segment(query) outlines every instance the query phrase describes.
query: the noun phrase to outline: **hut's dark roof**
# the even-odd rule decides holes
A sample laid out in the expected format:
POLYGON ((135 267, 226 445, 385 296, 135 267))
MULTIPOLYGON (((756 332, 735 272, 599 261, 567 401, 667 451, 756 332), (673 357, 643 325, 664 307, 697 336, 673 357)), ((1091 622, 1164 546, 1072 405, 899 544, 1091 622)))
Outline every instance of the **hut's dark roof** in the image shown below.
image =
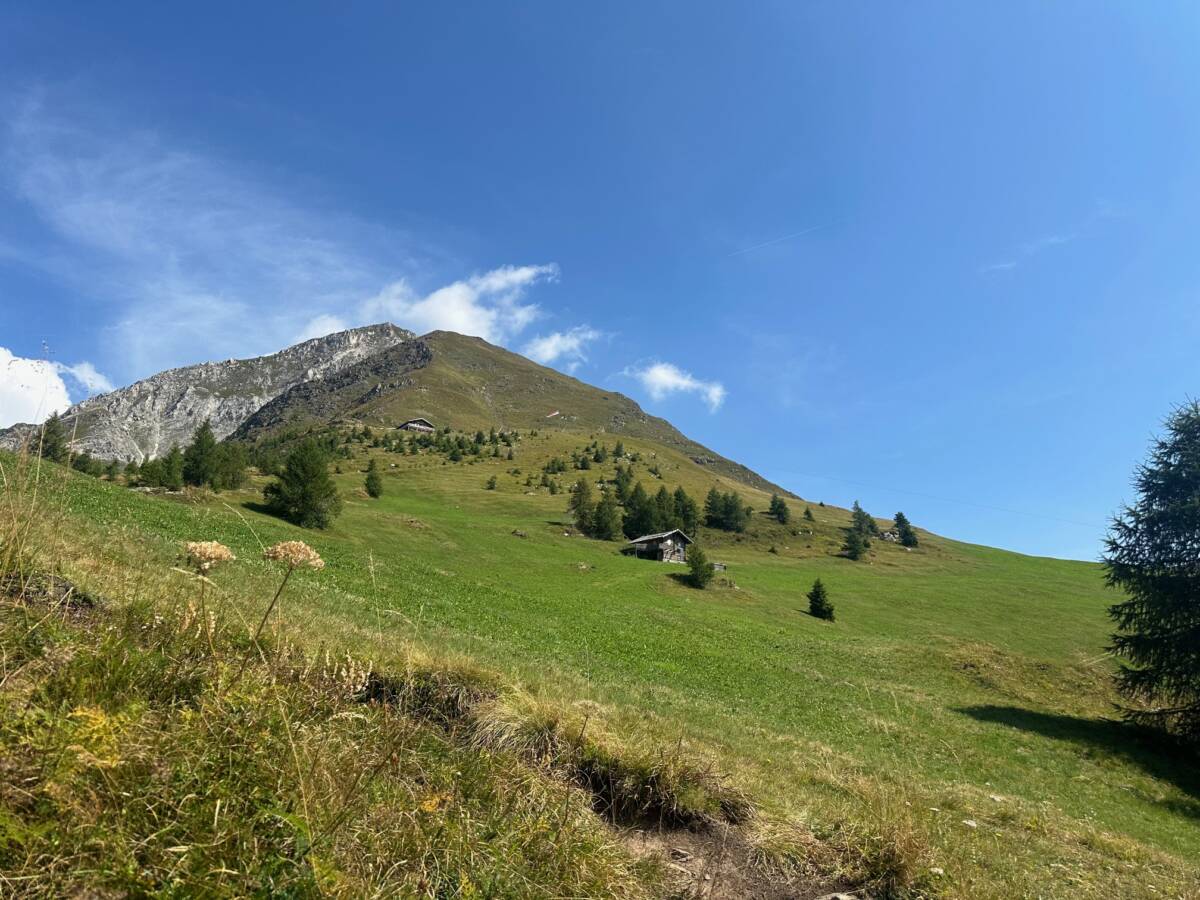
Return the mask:
POLYGON ((658 540, 677 534, 682 537, 686 543, 694 543, 693 539, 686 535, 682 530, 677 528, 666 532, 642 536, 629 541, 630 544, 638 544, 658 540))

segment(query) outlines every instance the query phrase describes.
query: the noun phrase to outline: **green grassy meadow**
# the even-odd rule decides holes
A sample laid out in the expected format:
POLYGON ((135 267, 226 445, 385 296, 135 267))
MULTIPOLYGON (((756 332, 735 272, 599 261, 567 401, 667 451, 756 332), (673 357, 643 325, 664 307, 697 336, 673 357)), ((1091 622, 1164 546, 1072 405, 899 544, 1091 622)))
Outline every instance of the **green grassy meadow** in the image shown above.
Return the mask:
MULTIPOLYGON (((524 485, 546 460, 591 441, 590 432, 545 431, 520 440, 515 456, 448 465, 437 455, 405 456, 360 448, 336 478, 346 501, 344 513, 327 532, 305 532, 266 514, 258 505, 263 478, 244 491, 179 498, 146 495, 81 476, 69 479, 70 527, 88 535, 93 554, 119 560, 136 551, 166 567, 183 540, 218 540, 230 545, 240 560, 214 576, 232 613, 253 618, 252 600, 268 591, 271 574, 257 558, 260 544, 299 537, 316 547, 329 565, 323 573, 300 575, 279 615, 291 639, 393 662, 415 652, 473 660, 546 702, 586 716, 591 726, 691 752, 715 765, 771 818, 799 824, 833 844, 902 854, 922 892, 965 897, 1200 897, 1200 777, 1194 763, 1171 756, 1117 722, 1109 679, 1106 608, 1113 600, 1097 564, 1034 558, 927 535, 915 551, 876 541, 868 558, 854 563, 835 554, 848 513, 811 502, 815 523, 802 519, 805 502, 793 500, 790 526, 766 521, 767 496, 725 480, 662 445, 624 441, 660 467, 665 485, 683 484, 699 502, 712 484, 737 488, 759 512, 745 536, 703 532, 699 540, 728 570, 713 588, 699 592, 675 578, 683 568, 622 557, 618 546, 573 535, 565 510, 567 496, 524 485), (820 576, 837 610, 834 624, 807 616, 805 594, 820 576), (386 493, 373 501, 361 490, 367 452, 379 456, 386 493), (499 477, 496 491, 483 489, 490 475, 499 477)), ((641 463, 637 473, 652 493, 658 486, 641 463)), ((583 473, 594 479, 611 472, 611 463, 583 473)), ((128 574, 126 587, 137 594, 139 576, 128 574)), ((581 473, 560 475, 564 487, 581 473)))

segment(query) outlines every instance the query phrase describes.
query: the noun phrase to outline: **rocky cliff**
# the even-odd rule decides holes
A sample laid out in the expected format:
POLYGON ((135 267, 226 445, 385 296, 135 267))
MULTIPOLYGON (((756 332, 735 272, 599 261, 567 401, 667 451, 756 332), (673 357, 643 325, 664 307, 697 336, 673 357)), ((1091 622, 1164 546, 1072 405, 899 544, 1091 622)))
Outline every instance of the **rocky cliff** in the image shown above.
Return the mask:
MULTIPOLYGON (((218 440, 234 432, 246 419, 278 396, 310 380, 326 377, 414 337, 413 333, 388 323, 353 329, 299 343, 277 353, 251 359, 205 363, 169 370, 124 388, 77 403, 62 416, 68 433, 75 431, 75 449, 104 459, 142 460, 166 453, 173 444, 185 445, 199 425, 208 419, 218 440)), ((36 425, 17 425, 0 433, 0 446, 13 449, 36 434, 36 425)))

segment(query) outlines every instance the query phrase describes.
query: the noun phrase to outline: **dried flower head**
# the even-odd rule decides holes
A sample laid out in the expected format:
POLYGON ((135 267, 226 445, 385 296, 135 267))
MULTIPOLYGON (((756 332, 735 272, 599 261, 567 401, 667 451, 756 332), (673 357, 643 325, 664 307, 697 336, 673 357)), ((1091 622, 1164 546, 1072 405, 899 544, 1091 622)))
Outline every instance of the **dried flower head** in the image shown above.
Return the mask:
POLYGON ((276 544, 264 551, 264 559, 284 562, 293 568, 306 567, 318 570, 324 568, 325 563, 315 550, 302 541, 284 541, 276 544))
POLYGON ((189 564, 199 572, 206 572, 218 564, 236 559, 231 550, 224 545, 216 541, 199 541, 197 542, 186 542, 185 550, 189 564))

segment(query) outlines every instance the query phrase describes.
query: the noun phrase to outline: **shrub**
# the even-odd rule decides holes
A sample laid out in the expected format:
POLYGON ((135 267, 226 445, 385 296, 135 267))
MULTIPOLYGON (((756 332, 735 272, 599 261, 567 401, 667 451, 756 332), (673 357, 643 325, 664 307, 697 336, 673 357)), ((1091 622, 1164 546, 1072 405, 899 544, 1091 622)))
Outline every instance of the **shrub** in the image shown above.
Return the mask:
POLYGON ((383 481, 375 459, 371 459, 368 465, 365 481, 365 488, 368 494, 372 498, 378 498, 382 496, 384 489, 383 481))
POLYGON ((692 545, 687 552, 687 561, 689 569, 689 582, 698 589, 704 589, 712 582, 715 572, 715 567, 708 559, 703 550, 698 545, 692 545))

